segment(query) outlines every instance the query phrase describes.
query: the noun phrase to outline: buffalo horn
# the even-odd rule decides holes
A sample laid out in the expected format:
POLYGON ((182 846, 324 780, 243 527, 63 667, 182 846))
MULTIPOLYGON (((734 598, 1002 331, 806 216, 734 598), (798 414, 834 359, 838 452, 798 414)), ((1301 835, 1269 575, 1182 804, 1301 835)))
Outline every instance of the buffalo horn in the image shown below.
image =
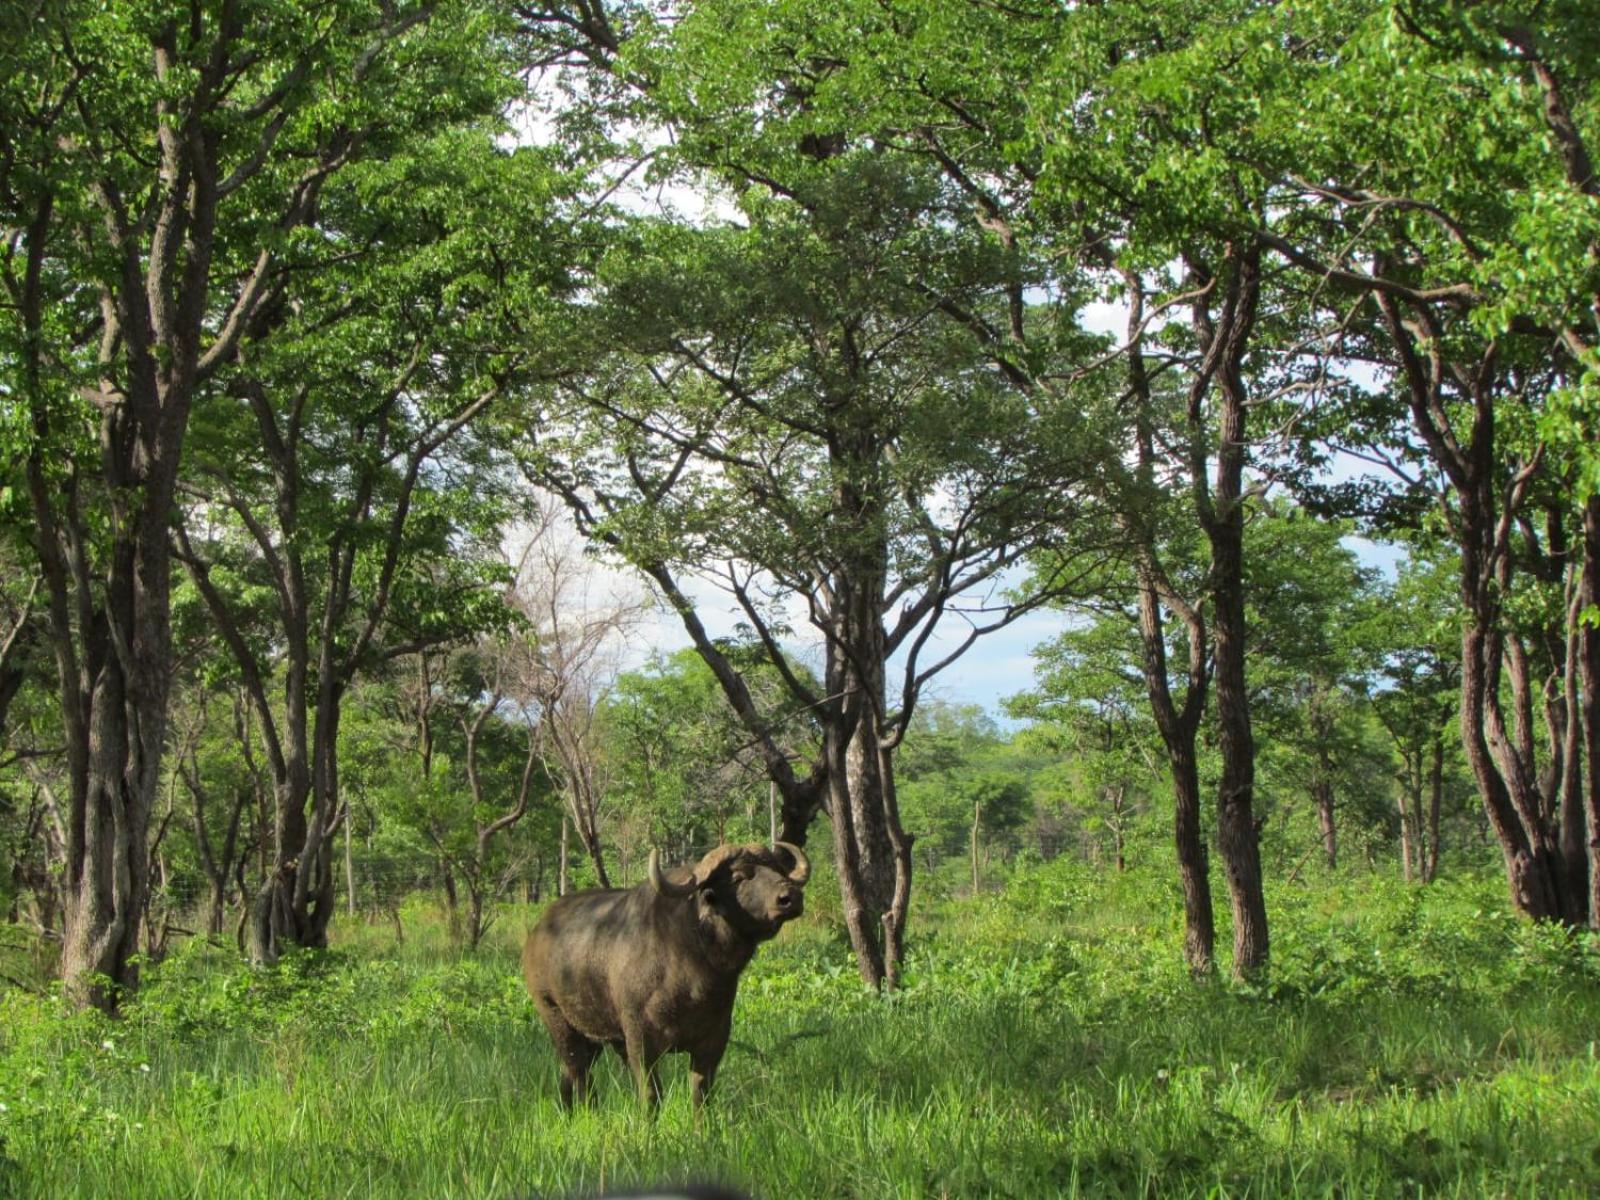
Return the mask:
POLYGON ((652 848, 648 862, 648 876, 657 893, 668 896, 687 896, 696 889, 696 881, 692 876, 687 882, 677 883, 668 879, 661 870, 659 862, 659 849, 652 848))
POLYGON ((797 885, 804 885, 809 878, 811 869, 809 861, 805 854, 796 846, 790 843, 782 841, 776 841, 775 848, 786 851, 792 856, 795 865, 788 874, 788 878, 797 885))

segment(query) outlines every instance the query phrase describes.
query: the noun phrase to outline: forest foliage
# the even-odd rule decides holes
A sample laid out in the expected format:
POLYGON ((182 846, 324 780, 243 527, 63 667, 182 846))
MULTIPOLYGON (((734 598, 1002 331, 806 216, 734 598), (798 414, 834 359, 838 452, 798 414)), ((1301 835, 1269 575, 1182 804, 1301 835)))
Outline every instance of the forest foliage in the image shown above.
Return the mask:
POLYGON ((553 1194, 708 1178, 767 1195, 1596 1194, 1600 1183, 1600 189, 1600 29, 1590 0, 831 0, 9 0, 0 25, 0 1195, 553 1194), (609 1060, 592 1109, 558 1117, 552 1059, 515 972, 516 941, 546 900, 582 887, 639 885, 652 851, 682 862, 722 841, 804 844, 817 867, 806 909, 746 974, 720 1093, 697 1117, 673 1068, 660 1114, 636 1112, 609 1060), (1053 627, 995 712, 970 703, 962 671, 1023 620, 1053 627))
POLYGON ((832 918, 869 993, 917 990, 916 925, 924 906, 983 895, 1063 859, 1113 876, 1159 869, 1183 916, 1167 947, 1179 975, 1296 990, 1292 888, 1326 877, 1434 886, 1498 862, 1512 909, 1576 955, 1600 921, 1600 139, 1600 29, 1581 0, 1058 3, 549 0, 336 0, 21 0, 0 14, 0 894, 7 915, 4 984, 112 1012, 137 996, 141 966, 230 946, 256 966, 307 962, 363 916, 404 938, 414 895, 438 895, 452 938, 472 950, 522 905, 580 886, 636 883, 652 846, 686 858, 721 840, 787 839, 831 860, 832 918), (986 638, 1041 610, 1062 619, 999 715, 946 699, 986 638), (656 620, 686 649, 644 645, 656 620))

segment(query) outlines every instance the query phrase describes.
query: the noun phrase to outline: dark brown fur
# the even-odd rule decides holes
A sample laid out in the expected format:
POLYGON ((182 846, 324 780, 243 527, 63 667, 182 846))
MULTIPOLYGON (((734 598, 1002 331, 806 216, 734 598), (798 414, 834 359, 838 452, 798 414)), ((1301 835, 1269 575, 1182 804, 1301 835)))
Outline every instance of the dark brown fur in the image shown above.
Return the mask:
POLYGON ((630 1065, 643 1102, 660 1100, 656 1063, 665 1052, 689 1054, 694 1101, 698 1107, 708 1092, 728 1042, 739 975, 760 943, 774 936, 784 922, 800 914, 809 866, 793 847, 724 846, 712 851, 693 869, 657 875, 633 888, 592 890, 567 896, 550 905, 526 940, 522 961, 526 985, 551 1035, 561 1066, 560 1095, 566 1108, 587 1096, 589 1070, 605 1045, 619 1051, 630 1065))

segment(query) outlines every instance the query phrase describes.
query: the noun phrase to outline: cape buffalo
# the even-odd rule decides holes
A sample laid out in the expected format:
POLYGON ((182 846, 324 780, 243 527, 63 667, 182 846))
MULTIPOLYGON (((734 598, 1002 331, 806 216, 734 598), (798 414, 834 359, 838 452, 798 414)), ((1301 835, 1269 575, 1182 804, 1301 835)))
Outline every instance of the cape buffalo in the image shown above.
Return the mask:
POLYGON ((621 1052, 633 1072, 642 1103, 660 1101, 656 1062, 665 1052, 689 1053, 694 1105, 704 1102, 728 1042, 738 977, 760 943, 773 937, 785 921, 801 914, 810 864, 798 847, 779 841, 772 849, 757 845, 722 845, 706 854, 691 870, 662 871, 656 850, 649 857, 648 881, 630 889, 598 889, 572 894, 551 904, 528 936, 521 959, 527 988, 550 1033, 561 1065, 560 1096, 565 1108, 586 1097, 590 1068, 604 1045, 621 1052))

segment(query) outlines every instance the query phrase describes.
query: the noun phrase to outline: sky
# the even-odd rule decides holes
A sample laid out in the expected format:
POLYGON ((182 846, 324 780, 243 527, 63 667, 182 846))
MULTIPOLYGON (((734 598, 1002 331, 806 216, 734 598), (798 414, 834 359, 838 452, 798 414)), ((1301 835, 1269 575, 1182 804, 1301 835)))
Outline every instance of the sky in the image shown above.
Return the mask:
MULTIPOLYGON (((1070 628, 1073 616, 1058 610, 1034 610, 1007 627, 978 639, 965 655, 934 678, 923 697, 958 704, 979 704, 1005 728, 1013 724, 1004 717, 1002 706, 1004 699, 1034 686, 1034 649, 1070 628)), ((675 614, 663 608, 635 631, 624 662, 629 669, 641 666, 656 652, 669 653, 692 644, 675 614)), ((706 583, 688 589, 699 606, 700 616, 713 636, 731 635, 741 619, 732 600, 706 583)), ((1392 578, 1403 553, 1397 548, 1357 537, 1344 539, 1360 561, 1392 578)), ((965 627, 948 619, 924 653, 923 662, 936 661, 956 645, 965 627)), ((794 650, 809 662, 818 662, 819 640, 798 642, 794 650)), ((797 612, 792 623, 797 630, 808 630, 803 616, 797 612)))
MULTIPOLYGON (((936 676, 924 691, 924 697, 962 704, 979 704, 994 717, 1002 719, 1001 701, 1030 687, 1033 682, 1032 649, 1069 627, 1070 618, 1062 612, 1035 610, 1005 628, 979 638, 965 655, 936 676)), ((636 631, 628 658, 628 666, 642 665, 653 652, 669 653, 692 644, 676 615, 663 609, 636 631)), ((700 615, 713 637, 732 634, 742 618, 733 600, 710 585, 701 582, 686 589, 696 601, 700 615)), ((933 663, 957 647, 966 627, 959 619, 947 618, 921 655, 921 662, 933 663)), ((810 665, 820 665, 820 636, 808 639, 803 634, 813 632, 797 609, 790 624, 802 634, 791 649, 810 665)), ((896 660, 890 669, 903 668, 903 661, 896 660)))

